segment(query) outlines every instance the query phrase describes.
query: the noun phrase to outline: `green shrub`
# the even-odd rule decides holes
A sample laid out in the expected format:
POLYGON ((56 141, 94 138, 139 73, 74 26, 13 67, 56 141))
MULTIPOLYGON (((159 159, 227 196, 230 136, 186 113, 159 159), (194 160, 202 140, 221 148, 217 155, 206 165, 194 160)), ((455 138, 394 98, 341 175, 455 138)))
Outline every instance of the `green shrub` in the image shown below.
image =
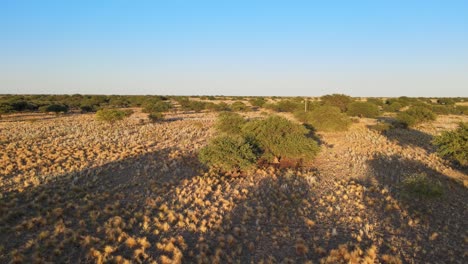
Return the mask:
POLYGON ((267 108, 271 109, 277 112, 291 112, 291 113, 301 109, 303 109, 303 104, 297 101, 291 100, 281 100, 280 102, 274 103, 265 104, 264 107, 267 108))
POLYGON ((141 110, 145 113, 151 113, 164 112, 168 111, 171 107, 171 105, 167 102, 159 100, 150 100, 145 102, 142 104, 143 110, 141 110))
POLYGON ((208 166, 220 169, 226 171, 242 170, 243 171, 253 168, 257 159, 257 155, 255 152, 255 147, 250 143, 246 141, 242 136, 223 135, 214 139, 206 146, 199 151, 199 158, 200 162, 208 166))
POLYGON ((38 109, 42 112, 53 112, 57 113, 64 112, 64 113, 68 112, 69 108, 67 105, 51 104, 50 105, 42 106, 38 109))
POLYGON ((306 136, 310 131, 300 124, 296 124, 282 117, 276 116, 272 116, 262 120, 250 121, 243 126, 243 131, 245 136, 257 144, 263 153, 262 157, 269 161, 273 161, 275 159, 281 160, 283 158, 298 160, 302 160, 306 162, 310 161, 315 157, 319 150, 319 147, 316 141, 306 136))
POLYGON ((388 104, 385 104, 383 107, 383 111, 386 112, 396 112, 401 111, 399 110, 405 106, 399 102, 392 102, 388 104))
POLYGON ((428 108, 420 106, 412 106, 406 111, 398 113, 397 117, 397 121, 407 127, 412 127, 416 125, 424 122, 431 121, 436 119, 436 114, 435 114, 428 108))
POLYGON ((351 124, 351 121, 349 117, 341 112, 339 108, 337 107, 327 105, 323 105, 315 108, 311 111, 300 115, 301 121, 302 121, 311 125, 316 129, 322 131, 346 131, 351 124))
POLYGON ((126 111, 115 109, 101 109, 96 112, 96 118, 97 120, 106 122, 111 123, 122 120, 130 115, 134 112, 130 110, 131 111, 126 110, 126 111))
POLYGON ((262 97, 255 97, 257 98, 253 98, 248 101, 250 102, 252 106, 259 107, 263 107, 266 102, 266 100, 262 97))
POLYGON ((238 101, 237 101, 232 104, 231 103, 230 109, 231 107, 232 111, 241 112, 249 111, 250 109, 249 107, 242 102, 238 101))
POLYGON ((355 116, 371 118, 376 118, 379 114, 379 109, 377 105, 367 102, 359 102, 355 101, 357 102, 353 102, 348 105, 347 110, 348 115, 355 116))
POLYGON ((154 123, 160 121, 164 119, 164 117, 163 113, 159 112, 152 112, 154 113, 149 113, 148 116, 149 120, 154 123))
POLYGON ((463 166, 468 166, 468 123, 460 123, 458 128, 453 131, 446 131, 439 135, 434 138, 433 143, 438 148, 438 152, 440 156, 452 159, 458 162, 463 166))
POLYGON ((219 114, 218 118, 215 125, 216 129, 220 132, 235 135, 241 135, 242 133, 242 128, 247 121, 240 115, 236 113, 228 112, 224 112, 219 114))
POLYGON ((384 101, 380 98, 367 98, 367 100, 366 101, 373 104, 380 106, 384 106, 384 101))
POLYGON ((333 94, 331 95, 327 95, 323 96, 320 98, 323 104, 337 107, 339 108, 341 112, 345 112, 347 110, 347 106, 354 100, 349 96, 341 94, 333 94))
POLYGON ((405 196, 409 198, 413 197, 426 198, 431 198, 441 196, 443 193, 443 188, 442 184, 438 181, 433 180, 429 178, 426 174, 422 173, 420 174, 413 174, 406 177, 401 183, 401 188, 403 196, 405 196))

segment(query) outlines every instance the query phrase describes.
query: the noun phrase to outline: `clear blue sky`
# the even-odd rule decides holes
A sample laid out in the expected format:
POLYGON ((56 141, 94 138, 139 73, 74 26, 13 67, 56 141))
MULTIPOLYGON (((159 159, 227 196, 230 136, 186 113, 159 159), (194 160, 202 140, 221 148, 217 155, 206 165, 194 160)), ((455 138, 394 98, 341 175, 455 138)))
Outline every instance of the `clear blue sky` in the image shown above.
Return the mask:
POLYGON ((93 1, 50 1, 0 0, 0 93, 70 93, 103 94, 165 94, 280 95, 320 95, 332 93, 343 93, 356 96, 468 96, 468 1, 407 1, 253 1, 183 1, 169 0, 139 1, 135 0, 93 1))

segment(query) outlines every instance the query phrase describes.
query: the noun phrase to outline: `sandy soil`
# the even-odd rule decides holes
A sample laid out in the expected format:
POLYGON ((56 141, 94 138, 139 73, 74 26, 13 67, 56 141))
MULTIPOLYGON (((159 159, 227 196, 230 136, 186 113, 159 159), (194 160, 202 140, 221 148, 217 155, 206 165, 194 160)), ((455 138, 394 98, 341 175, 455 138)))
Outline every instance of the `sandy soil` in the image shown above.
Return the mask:
MULTIPOLYGON (((385 135, 367 129, 375 120, 361 119, 346 133, 319 133, 322 149, 313 167, 296 170, 281 170, 273 168, 262 168, 244 177, 226 177, 205 169, 196 158, 197 153, 215 133, 212 127, 217 114, 171 114, 166 122, 154 124, 147 121, 144 114, 136 113, 127 120, 113 125, 96 122, 92 114, 36 117, 32 119, 18 116, 0 121, 0 262, 110 263, 193 263, 258 263, 380 263, 466 263, 468 259, 468 211, 467 172, 436 156, 430 142, 432 136, 446 129, 453 129, 462 117, 449 116, 411 130, 393 130, 385 135), (444 196, 432 199, 407 199, 400 195, 397 187, 403 176, 421 171, 443 183, 444 196)), ((265 116, 258 112, 245 114, 252 118, 265 116)))

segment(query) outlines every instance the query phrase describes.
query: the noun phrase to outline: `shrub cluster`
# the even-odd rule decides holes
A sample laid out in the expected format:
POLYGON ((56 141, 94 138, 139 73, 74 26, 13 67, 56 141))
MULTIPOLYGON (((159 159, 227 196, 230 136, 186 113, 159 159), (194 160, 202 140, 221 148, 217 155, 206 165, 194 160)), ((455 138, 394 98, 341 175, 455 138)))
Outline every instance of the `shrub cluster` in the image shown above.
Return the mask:
POLYGON ((424 122, 431 121, 435 120, 437 116, 429 108, 421 106, 413 106, 408 109, 408 110, 403 112, 399 112, 397 116, 397 121, 406 127, 411 127, 424 122))
POLYGON ((108 109, 101 109, 96 112, 96 118, 97 120, 109 123, 114 123, 118 121, 122 120, 134 113, 133 112, 132 110, 128 110, 108 109))
POLYGON ((275 116, 271 116, 262 120, 255 120, 247 121, 239 115, 235 113, 222 113, 219 118, 216 126, 218 130, 222 135, 214 139, 204 148, 200 152, 200 161, 206 165, 228 171, 233 170, 244 170, 254 167, 255 163, 261 160, 268 162, 278 162, 284 159, 294 161, 297 163, 304 162, 309 162, 315 157, 319 150, 317 142, 306 136, 310 131, 303 126, 292 122, 283 117, 275 116))
POLYGON ((437 145, 439 155, 457 161, 460 165, 464 166, 468 166, 468 123, 460 123, 458 128, 453 131, 445 131, 440 135, 434 138, 433 143, 436 147, 437 145))
POLYGON ((347 106, 347 111, 348 115, 361 117, 374 118, 378 116, 379 114, 379 110, 378 106, 372 103, 366 102, 360 102, 356 101, 351 103, 347 106))

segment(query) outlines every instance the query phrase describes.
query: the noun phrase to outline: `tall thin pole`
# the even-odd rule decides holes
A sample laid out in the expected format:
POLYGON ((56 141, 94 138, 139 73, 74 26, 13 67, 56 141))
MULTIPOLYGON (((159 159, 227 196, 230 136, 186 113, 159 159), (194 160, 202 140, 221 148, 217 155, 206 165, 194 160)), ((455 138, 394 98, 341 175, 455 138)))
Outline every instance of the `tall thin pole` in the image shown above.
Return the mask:
POLYGON ((305 104, 304 109, 306 113, 307 111, 307 99, 306 97, 304 101, 305 104))

